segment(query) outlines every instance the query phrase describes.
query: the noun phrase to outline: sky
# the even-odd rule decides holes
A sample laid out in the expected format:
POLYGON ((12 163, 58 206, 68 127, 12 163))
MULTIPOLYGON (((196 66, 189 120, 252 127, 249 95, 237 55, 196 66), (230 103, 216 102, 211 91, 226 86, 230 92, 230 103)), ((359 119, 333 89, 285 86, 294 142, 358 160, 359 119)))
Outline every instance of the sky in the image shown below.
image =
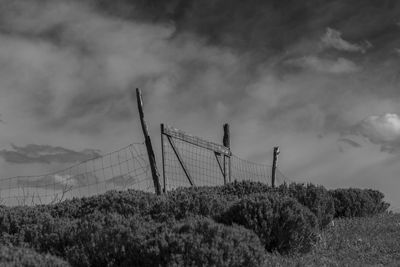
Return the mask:
POLYGON ((145 114, 154 145, 159 157, 160 123, 167 123, 195 135, 221 143, 223 123, 230 123, 232 151, 242 158, 261 163, 271 164, 273 146, 280 145, 279 169, 293 181, 321 184, 328 188, 347 187, 372 188, 382 191, 393 208, 400 207, 400 195, 396 193, 400 187, 400 90, 400 2, 395 0, 262 0, 153 1, 57 0, 12 1, 0 0, 0 159, 1 177, 45 172, 143 140, 132 90, 139 86, 143 92, 145 114))

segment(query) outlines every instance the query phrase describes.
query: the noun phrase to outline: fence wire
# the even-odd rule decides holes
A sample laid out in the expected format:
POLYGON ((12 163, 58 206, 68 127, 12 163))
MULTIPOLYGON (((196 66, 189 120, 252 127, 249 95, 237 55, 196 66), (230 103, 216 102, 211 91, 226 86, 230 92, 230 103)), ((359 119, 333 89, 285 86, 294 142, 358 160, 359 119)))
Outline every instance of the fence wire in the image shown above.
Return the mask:
MULTIPOLYGON (((226 157, 211 150, 182 140, 177 138, 169 137, 172 141, 175 147, 175 151, 169 140, 167 135, 162 134, 163 152, 164 188, 167 191, 180 187, 199 186, 214 186, 223 185, 228 182, 249 180, 263 183, 271 185, 272 166, 267 164, 260 164, 242 159, 235 155, 231 155, 230 157, 226 157)), ((291 181, 286 177, 276 168, 275 186, 276 185, 291 181)))
POLYGON ((188 187, 192 185, 190 181, 191 179, 193 186, 216 186, 224 184, 224 174, 223 176, 224 165, 226 171, 228 168, 227 159, 224 164, 224 157, 220 155, 216 155, 213 151, 194 145, 178 139, 173 139, 173 142, 181 158, 184 165, 183 168, 172 146, 169 142, 166 136, 162 135, 163 140, 164 162, 163 166, 164 170, 165 180, 164 188, 168 191, 180 187, 188 187), (184 171, 184 166, 189 174, 190 180, 184 171))
MULTIPOLYGON (((0 179, 0 204, 5 206, 48 204, 57 202, 75 197, 85 197, 104 193, 110 190, 118 190, 133 189, 154 192, 154 186, 147 154, 146 147, 143 143, 134 143, 115 151, 77 164, 68 168, 59 171, 41 175, 19 176, 0 179)), ((164 188, 167 192, 178 187, 201 186, 216 186, 223 185, 229 182, 248 180, 271 184, 271 165, 254 163, 240 158, 235 155, 226 156, 225 152, 220 153, 212 150, 214 143, 210 143, 207 148, 176 138, 170 137, 171 143, 166 135, 162 135, 163 145, 163 160, 164 188)), ((292 182, 277 168, 276 173, 276 185, 292 182)))
POLYGON ((240 181, 249 180, 268 184, 272 184, 271 183, 272 166, 268 165, 255 163, 247 160, 242 159, 234 155, 231 158, 231 176, 233 181, 240 181))
POLYGON ((31 205, 55 203, 67 199, 95 195, 103 193, 109 190, 115 190, 134 189, 154 192, 154 186, 152 182, 150 167, 147 160, 147 154, 145 145, 140 143, 135 143, 110 153, 77 164, 63 170, 42 175, 12 177, 0 179, 0 204, 9 206, 22 205, 31 205))

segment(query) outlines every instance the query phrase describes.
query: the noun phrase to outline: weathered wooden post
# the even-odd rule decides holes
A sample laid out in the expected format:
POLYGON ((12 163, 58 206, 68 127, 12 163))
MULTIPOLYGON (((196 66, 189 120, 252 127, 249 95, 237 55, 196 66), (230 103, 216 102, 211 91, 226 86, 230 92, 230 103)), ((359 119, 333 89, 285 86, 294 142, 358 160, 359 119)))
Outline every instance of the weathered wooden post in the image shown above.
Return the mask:
POLYGON ((150 136, 149 137, 147 125, 144 119, 143 105, 142 96, 141 92, 139 88, 136 88, 136 92, 137 104, 139 112, 141 124, 145 140, 145 143, 149 159, 150 166, 152 174, 153 181, 156 195, 160 195, 161 193, 161 188, 160 184, 159 177, 160 176, 157 168, 156 163, 154 151, 152 147, 150 136))
MULTIPOLYGON (((227 123, 223 125, 224 134, 223 139, 223 145, 228 148, 230 149, 230 130, 229 123, 228 125, 227 123)), ((229 182, 231 182, 231 156, 229 156, 228 159, 228 173, 229 171, 228 178, 229 182)), ((224 171, 225 181, 226 179, 226 164, 225 160, 227 156, 225 154, 224 156, 224 171)))
POLYGON ((278 155, 280 154, 279 147, 279 146, 275 147, 274 146, 273 155, 273 162, 272 167, 271 182, 271 186, 274 187, 275 187, 276 170, 277 166, 278 155))
POLYGON ((161 142, 162 158, 162 162, 163 180, 163 193, 166 193, 166 182, 165 165, 165 157, 164 153, 165 153, 164 149, 165 144, 164 143, 164 132, 165 132, 164 128, 164 124, 163 123, 160 125, 161 135, 161 142))

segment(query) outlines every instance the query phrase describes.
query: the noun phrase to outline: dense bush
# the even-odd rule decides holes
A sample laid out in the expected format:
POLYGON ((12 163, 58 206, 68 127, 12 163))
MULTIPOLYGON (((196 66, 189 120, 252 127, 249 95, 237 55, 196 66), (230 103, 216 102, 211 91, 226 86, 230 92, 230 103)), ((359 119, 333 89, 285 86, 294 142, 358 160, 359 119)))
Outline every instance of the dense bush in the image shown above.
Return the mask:
POLYGON ((144 252, 147 256, 146 266, 262 266, 263 261, 265 256, 263 247, 257 235, 253 232, 238 226, 230 227, 216 223, 210 219, 200 218, 188 218, 177 224, 172 228, 159 228, 157 232, 153 233, 153 239, 146 243, 144 252))
POLYGON ((52 219, 52 216, 46 212, 42 212, 35 208, 29 207, 15 207, 13 208, 5 208, 1 209, 0 214, 0 230, 1 234, 0 239, 1 243, 6 244, 20 242, 17 240, 24 240, 24 229, 31 227, 39 227, 42 223, 52 219))
MULTIPOLYGON (((21 226, 19 233, 13 234, 20 238, 9 238, 13 245, 23 245, 31 247, 38 251, 48 253, 62 257, 66 259, 74 266, 121 266, 129 257, 134 262, 142 257, 140 249, 144 240, 146 240, 145 235, 156 225, 136 215, 130 217, 126 217, 118 214, 106 214, 95 212, 79 219, 61 218, 48 218, 48 220, 39 221, 34 225, 27 225, 21 226)), ((135 266, 142 262, 139 261, 135 266)))
POLYGON ((376 214, 382 213, 386 211, 389 207, 391 205, 383 200, 385 196, 384 195, 383 193, 377 190, 369 189, 365 189, 365 191, 367 191, 370 197, 371 197, 375 207, 373 212, 376 214))
POLYGON ((226 184, 226 185, 220 187, 216 187, 216 188, 220 194, 227 196, 236 196, 240 198, 253 194, 262 193, 268 193, 272 191, 272 187, 266 184, 260 182, 246 181, 239 181, 241 182, 234 181, 234 182, 226 184))
POLYGON ((292 252, 305 252, 309 251, 316 240, 316 236, 318 223, 316 217, 306 208, 300 204, 294 199, 289 197, 273 193, 269 194, 260 194, 248 196, 241 199, 231 206, 232 207, 215 219, 221 222, 229 225, 238 224, 252 230, 259 236, 265 247, 269 251, 277 251, 281 253, 292 252))
POLYGON ((384 212, 389 208, 389 204, 383 201, 384 195, 380 192, 375 190, 367 189, 360 189, 351 188, 347 189, 339 189, 331 190, 330 193, 334 199, 335 207, 335 217, 359 217, 372 215, 384 212))
POLYGON ((13 247, 1 246, 0 249, 0 266, 15 267, 66 267, 71 265, 56 257, 50 255, 46 255, 40 254, 30 249, 13 247))
POLYGON ((74 266, 188 266, 192 265, 201 266, 260 266, 263 260, 264 254, 263 247, 258 237, 251 231, 238 227, 230 227, 216 223, 210 219, 200 218, 188 218, 180 223, 173 220, 164 223, 159 223, 145 219, 137 215, 127 217, 117 214, 105 214, 97 212, 79 219, 59 218, 48 217, 48 220, 38 221, 38 225, 29 225, 21 226, 20 230, 21 238, 13 239, 15 245, 27 245, 38 251, 52 254, 65 258, 74 266))
POLYGON ((316 216, 321 228, 325 226, 332 221, 335 212, 334 207, 334 202, 332 197, 326 189, 322 186, 318 186, 311 184, 306 184, 308 185, 294 183, 288 184, 283 184, 275 188, 273 188, 265 184, 259 182, 245 181, 235 182, 219 187, 219 192, 223 195, 234 195, 240 198, 246 196, 259 193, 266 194, 270 194, 273 192, 279 192, 280 194, 289 196, 295 198, 298 202, 311 210, 316 216))
POLYGON ((40 211, 49 213, 54 217, 80 218, 86 215, 97 212, 106 213, 117 213, 126 216, 137 214, 144 216, 150 215, 155 219, 163 219, 171 217, 179 219, 192 215, 212 216, 219 213, 226 208, 230 199, 234 199, 234 197, 225 197, 217 192, 216 188, 210 187, 193 187, 191 188, 182 188, 169 192, 165 195, 161 196, 157 196, 151 193, 147 193, 139 191, 131 190, 123 192, 114 191, 110 191, 102 195, 85 198, 68 200, 58 204, 52 205, 43 205, 38 208, 40 211))
POLYGON ((233 196, 226 196, 219 194, 216 187, 192 187, 190 188, 180 188, 170 192, 165 196, 159 198, 159 201, 155 202, 149 214, 155 219, 171 218, 180 219, 190 216, 197 215, 208 217, 213 217, 226 210, 232 201, 238 199, 233 196))
POLYGON ((116 212, 123 215, 144 214, 149 212, 149 210, 157 200, 159 198, 154 194, 135 190, 121 191, 116 191, 112 190, 100 195, 89 197, 85 197, 78 199, 67 200, 57 204, 51 205, 44 205, 38 208, 42 211, 48 212, 54 217, 63 217, 78 218, 98 211, 104 213, 116 212))
POLYGON ((388 204, 383 201, 384 195, 377 190, 341 189, 328 191, 321 186, 298 184, 282 185, 276 188, 272 188, 264 184, 252 182, 235 182, 224 186, 180 188, 162 196, 132 190, 124 192, 111 191, 99 196, 71 200, 53 205, 33 207, 0 207, 0 244, 10 246, 29 247, 41 253, 47 253, 66 259, 74 266, 178 266, 182 265, 251 266, 262 265, 264 249, 283 253, 308 252, 315 242, 318 223, 325 225, 332 219, 334 199, 336 217, 348 217, 372 215, 387 210, 388 204))
POLYGON ((291 183, 290 185, 284 184, 280 185, 276 190, 280 193, 294 198, 301 204, 309 209, 317 217, 320 227, 324 227, 329 224, 332 220, 335 214, 334 201, 328 190, 322 186, 318 186, 311 184, 306 185, 302 184, 291 183))

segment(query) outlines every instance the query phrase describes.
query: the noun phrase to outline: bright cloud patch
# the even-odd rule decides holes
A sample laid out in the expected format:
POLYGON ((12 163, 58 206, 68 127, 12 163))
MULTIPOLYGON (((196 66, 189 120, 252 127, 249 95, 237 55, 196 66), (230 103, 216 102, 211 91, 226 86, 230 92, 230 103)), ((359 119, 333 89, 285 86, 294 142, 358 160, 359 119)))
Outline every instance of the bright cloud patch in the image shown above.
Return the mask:
POLYGON ((392 114, 388 113, 383 115, 377 115, 371 116, 363 120, 352 128, 350 132, 352 134, 358 135, 362 136, 366 138, 371 142, 375 144, 379 144, 381 146, 381 150, 392 153, 399 151, 400 147, 400 117, 396 114, 392 114))
POLYGON ((328 47, 336 49, 341 51, 354 52, 359 52, 363 53, 372 45, 368 42, 364 45, 353 44, 343 39, 342 38, 342 33, 339 31, 329 28, 327 28, 326 32, 322 38, 321 37, 322 44, 326 47, 328 47))

